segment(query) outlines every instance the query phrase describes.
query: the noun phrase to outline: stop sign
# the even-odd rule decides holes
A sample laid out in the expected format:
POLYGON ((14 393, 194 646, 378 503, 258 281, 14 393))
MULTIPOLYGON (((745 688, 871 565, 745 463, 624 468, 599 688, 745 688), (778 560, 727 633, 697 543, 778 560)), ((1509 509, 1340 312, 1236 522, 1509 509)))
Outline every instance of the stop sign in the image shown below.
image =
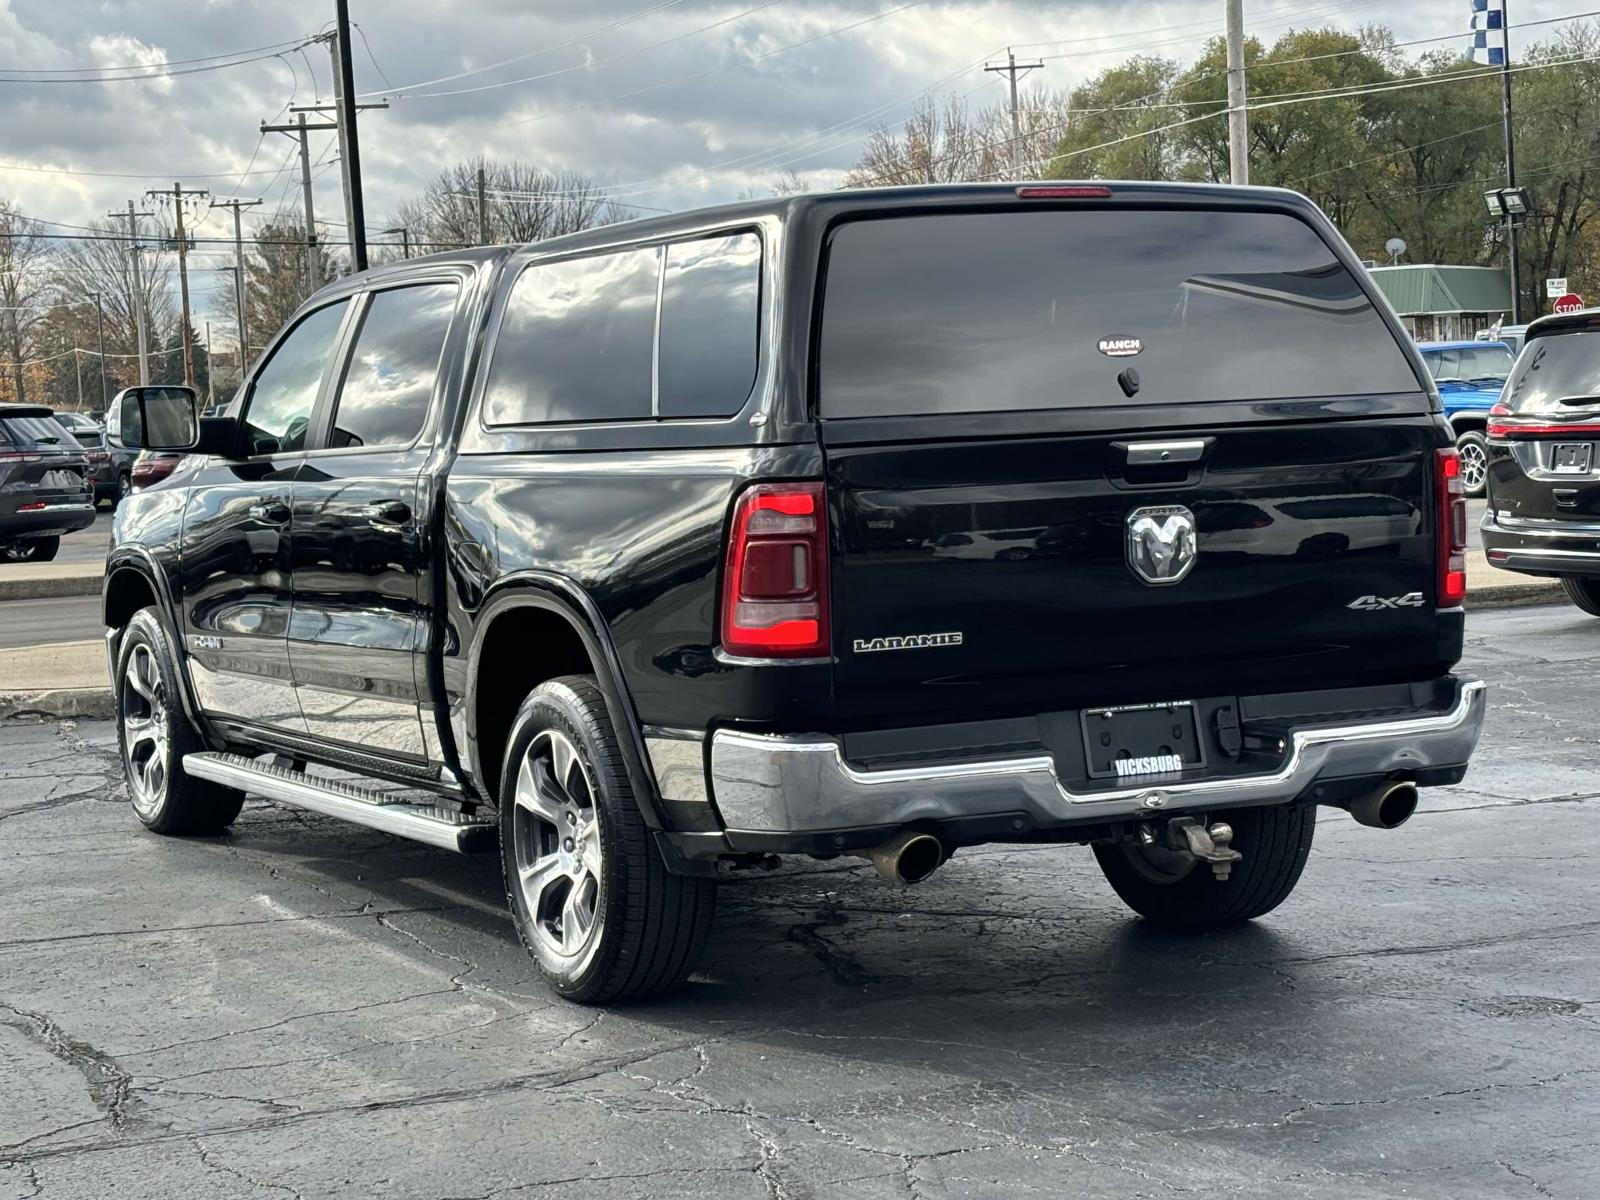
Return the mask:
POLYGON ((1572 313, 1580 311, 1584 306, 1582 298, 1574 293, 1568 293, 1557 300, 1554 306, 1554 312, 1558 314, 1572 313))

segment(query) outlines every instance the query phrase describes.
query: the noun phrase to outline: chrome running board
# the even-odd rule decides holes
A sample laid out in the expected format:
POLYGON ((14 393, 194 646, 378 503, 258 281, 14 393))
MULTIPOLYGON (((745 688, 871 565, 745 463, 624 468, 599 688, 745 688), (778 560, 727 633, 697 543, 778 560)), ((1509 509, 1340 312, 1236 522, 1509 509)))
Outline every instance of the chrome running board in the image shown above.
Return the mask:
POLYGON ((187 774, 262 797, 444 849, 467 853, 490 852, 498 847, 498 825, 494 820, 437 807, 416 805, 344 781, 321 778, 229 752, 203 752, 184 755, 183 768, 187 774))

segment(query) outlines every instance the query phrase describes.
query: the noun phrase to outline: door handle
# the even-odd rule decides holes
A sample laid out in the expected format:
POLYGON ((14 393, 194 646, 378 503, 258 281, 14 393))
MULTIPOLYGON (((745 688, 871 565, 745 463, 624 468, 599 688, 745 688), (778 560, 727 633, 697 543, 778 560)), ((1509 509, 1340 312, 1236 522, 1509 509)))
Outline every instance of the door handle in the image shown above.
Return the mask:
POLYGON ((252 518, 270 523, 279 524, 287 522, 291 515, 291 510, 288 505, 280 501, 251 504, 247 510, 248 516, 252 518))
POLYGON ((410 506, 399 500, 390 500, 365 505, 359 512, 374 525, 387 526, 400 526, 410 521, 412 515, 410 506))

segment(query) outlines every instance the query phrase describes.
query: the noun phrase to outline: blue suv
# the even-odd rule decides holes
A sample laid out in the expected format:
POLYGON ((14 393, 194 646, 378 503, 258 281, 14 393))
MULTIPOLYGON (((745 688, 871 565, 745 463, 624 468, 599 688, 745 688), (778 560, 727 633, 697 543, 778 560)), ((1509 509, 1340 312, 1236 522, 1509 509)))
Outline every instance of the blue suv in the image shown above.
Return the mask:
POLYGON ((1456 435, 1464 490, 1469 497, 1484 496, 1487 473, 1487 448, 1486 431, 1488 411, 1497 403, 1516 357, 1507 343, 1496 341, 1423 342, 1418 346, 1441 395, 1445 413, 1456 435))

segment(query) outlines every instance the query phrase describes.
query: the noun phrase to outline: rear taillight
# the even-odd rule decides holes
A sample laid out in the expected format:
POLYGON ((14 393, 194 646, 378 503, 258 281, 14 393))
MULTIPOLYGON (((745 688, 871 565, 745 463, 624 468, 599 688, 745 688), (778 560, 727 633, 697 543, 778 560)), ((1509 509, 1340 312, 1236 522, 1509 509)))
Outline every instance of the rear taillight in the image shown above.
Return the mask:
POLYGON ((1487 422, 1488 437, 1500 439, 1523 439, 1556 436, 1569 436, 1593 439, 1600 436, 1600 424, 1593 420, 1578 422, 1552 422, 1517 418, 1510 407, 1503 403, 1498 403, 1489 410, 1487 422))
POLYGON ((1438 520, 1437 537, 1438 584, 1437 606, 1442 609, 1462 607, 1466 594, 1466 578, 1465 557, 1468 521, 1467 506, 1457 451, 1453 447, 1436 451, 1438 520))
POLYGON ((42 511, 46 508, 46 504, 41 501, 21 503, 16 511, 25 512, 42 511))
POLYGON ((813 483, 755 484, 739 496, 733 512, 723 579, 721 645, 727 653, 741 657, 772 658, 810 657, 827 654, 830 644, 826 523, 823 484, 813 483))

